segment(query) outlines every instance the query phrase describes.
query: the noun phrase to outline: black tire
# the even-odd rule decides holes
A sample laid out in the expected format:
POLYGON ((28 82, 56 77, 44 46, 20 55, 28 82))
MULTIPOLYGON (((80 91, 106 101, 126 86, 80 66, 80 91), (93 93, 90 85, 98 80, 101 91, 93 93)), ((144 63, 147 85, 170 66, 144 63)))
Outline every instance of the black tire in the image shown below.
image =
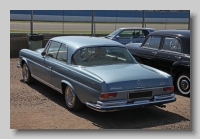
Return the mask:
POLYGON ((28 84, 32 83, 33 81, 33 77, 32 79, 31 74, 27 64, 26 65, 25 61, 22 67, 22 71, 23 81, 28 84))
POLYGON ((79 99, 74 92, 68 85, 65 89, 64 95, 65 101, 67 108, 68 109, 74 111, 78 111, 82 109, 84 105, 79 99))
POLYGON ((176 87, 180 94, 186 96, 190 96, 190 75, 187 73, 182 73, 178 75, 176 79, 176 84, 175 82, 176 86, 176 87))

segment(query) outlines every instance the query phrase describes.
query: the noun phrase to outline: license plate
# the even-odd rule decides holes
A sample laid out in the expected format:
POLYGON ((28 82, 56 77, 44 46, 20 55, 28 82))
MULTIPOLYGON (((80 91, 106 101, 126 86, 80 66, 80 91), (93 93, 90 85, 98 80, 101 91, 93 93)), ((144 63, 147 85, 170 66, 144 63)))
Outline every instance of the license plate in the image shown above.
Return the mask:
POLYGON ((128 98, 131 99, 138 98, 142 98, 151 97, 152 95, 152 91, 147 91, 143 92, 139 92, 129 93, 128 98))

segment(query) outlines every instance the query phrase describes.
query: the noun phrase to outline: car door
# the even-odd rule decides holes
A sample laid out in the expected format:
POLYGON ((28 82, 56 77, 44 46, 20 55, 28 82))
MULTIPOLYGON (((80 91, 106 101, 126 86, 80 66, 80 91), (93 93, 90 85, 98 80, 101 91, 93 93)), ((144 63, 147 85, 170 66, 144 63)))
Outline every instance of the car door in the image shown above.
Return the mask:
MULTIPOLYGON (((42 79, 43 81, 44 77, 44 76, 46 72, 45 61, 46 55, 44 56, 40 53, 38 53, 37 56, 33 57, 34 64, 34 68, 33 66, 34 70, 32 72, 33 76, 34 76, 39 79, 42 79)), ((45 52, 48 50, 50 45, 52 41, 50 39, 46 45, 44 51, 45 52)))
POLYGON ((137 34, 136 33, 140 31, 138 30, 130 29, 132 30, 129 29, 127 30, 122 30, 118 35, 117 34, 115 38, 112 39, 114 40, 125 45, 126 44, 131 42, 132 40, 133 43, 137 43, 138 42, 139 44, 140 40, 140 37, 135 35, 137 34))
POLYGON ((70 74, 68 69, 67 58, 67 48, 65 44, 61 44, 61 46, 59 50, 56 58, 54 62, 52 62, 52 76, 53 80, 52 81, 52 85, 58 89, 61 89, 61 80, 65 79, 64 78, 63 75, 65 75, 70 74))
POLYGON ((161 49, 157 52, 156 59, 157 65, 159 66, 167 69, 170 70, 170 69, 172 66, 172 65, 175 61, 179 61, 182 57, 183 55, 182 50, 181 43, 179 39, 175 37, 164 37, 163 40, 163 44, 162 42, 161 49))
POLYGON ((135 50, 135 57, 138 61, 139 62, 149 65, 154 66, 156 61, 155 60, 157 53, 158 50, 161 43, 161 37, 159 36, 149 36, 146 40, 141 46, 136 49, 135 50))
POLYGON ((44 56, 44 60, 45 72, 43 76, 42 75, 42 79, 46 82, 50 84, 52 83, 52 73, 51 75, 52 69, 52 63, 54 63, 56 59, 58 52, 59 49, 61 45, 61 43, 54 41, 53 40, 49 46, 48 50, 46 51, 46 55, 44 56))

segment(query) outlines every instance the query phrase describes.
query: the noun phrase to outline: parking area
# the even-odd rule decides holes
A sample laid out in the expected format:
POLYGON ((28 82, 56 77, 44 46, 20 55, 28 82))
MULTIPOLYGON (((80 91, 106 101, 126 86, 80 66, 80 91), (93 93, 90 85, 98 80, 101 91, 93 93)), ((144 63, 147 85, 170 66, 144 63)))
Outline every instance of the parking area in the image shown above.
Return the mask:
POLYGON ((21 69, 16 67, 17 61, 18 63, 18 58, 11 58, 10 61, 10 128, 13 129, 166 129, 174 129, 187 130, 191 129, 190 114, 190 98, 188 97, 182 96, 175 92, 176 96, 176 101, 172 103, 166 104, 166 108, 162 108, 154 106, 149 107, 139 108, 114 112, 103 113, 92 110, 86 107, 80 112, 72 112, 66 109, 63 95, 54 90, 47 86, 41 83, 36 81, 30 85, 23 83, 21 69))

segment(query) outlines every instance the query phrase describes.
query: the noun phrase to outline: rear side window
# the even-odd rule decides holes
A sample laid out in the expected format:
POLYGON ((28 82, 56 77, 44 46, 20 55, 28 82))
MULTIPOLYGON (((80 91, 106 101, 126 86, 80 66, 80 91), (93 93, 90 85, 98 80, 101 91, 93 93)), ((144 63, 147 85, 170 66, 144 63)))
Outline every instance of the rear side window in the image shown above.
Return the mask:
POLYGON ((163 45, 162 49, 165 50, 176 52, 181 52, 181 45, 180 41, 176 38, 169 37, 165 37, 163 44, 163 45))
POLYGON ((61 61, 66 62, 67 58, 67 49, 66 45, 62 44, 58 52, 56 60, 57 59, 61 61))
POLYGON ((146 42, 144 43, 143 47, 151 48, 156 49, 158 49, 161 41, 161 37, 159 36, 149 36, 146 42))

